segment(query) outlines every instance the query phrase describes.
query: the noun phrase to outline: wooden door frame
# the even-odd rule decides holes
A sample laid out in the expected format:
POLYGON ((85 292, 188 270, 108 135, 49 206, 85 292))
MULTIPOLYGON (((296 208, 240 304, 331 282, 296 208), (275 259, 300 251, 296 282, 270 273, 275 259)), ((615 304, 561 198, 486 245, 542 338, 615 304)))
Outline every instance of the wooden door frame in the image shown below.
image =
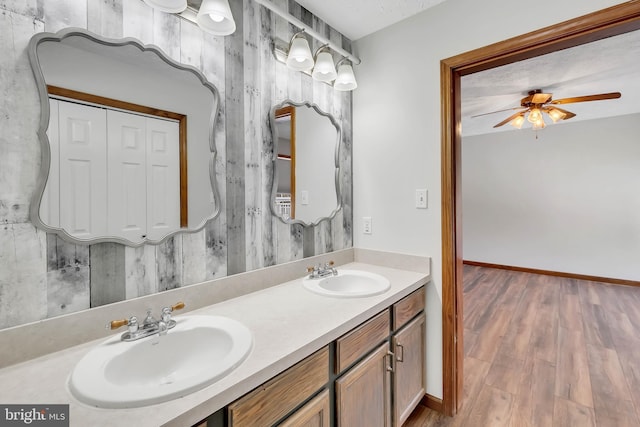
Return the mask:
POLYGON ((463 389, 463 316, 461 192, 461 151, 460 78, 465 75, 616 35, 640 29, 640 0, 633 0, 618 5, 462 54, 441 61, 441 139, 442 241, 442 311, 443 333, 443 390, 442 411, 448 415, 454 415, 462 405, 463 389))

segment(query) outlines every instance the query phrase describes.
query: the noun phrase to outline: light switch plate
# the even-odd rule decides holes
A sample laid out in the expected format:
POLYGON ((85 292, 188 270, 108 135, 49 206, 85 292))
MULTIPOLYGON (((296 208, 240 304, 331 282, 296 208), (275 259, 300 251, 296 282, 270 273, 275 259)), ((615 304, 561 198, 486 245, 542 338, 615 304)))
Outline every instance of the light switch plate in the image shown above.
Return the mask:
POLYGON ((427 202, 428 193, 426 189, 416 189, 415 198, 415 207, 421 209, 426 209, 428 206, 428 200, 427 202))
POLYGON ((363 233, 366 234, 372 234, 372 218, 370 217, 363 217, 363 233))
POLYGON ((309 203, 309 192, 306 190, 302 190, 301 193, 301 204, 304 205, 308 205, 309 203))

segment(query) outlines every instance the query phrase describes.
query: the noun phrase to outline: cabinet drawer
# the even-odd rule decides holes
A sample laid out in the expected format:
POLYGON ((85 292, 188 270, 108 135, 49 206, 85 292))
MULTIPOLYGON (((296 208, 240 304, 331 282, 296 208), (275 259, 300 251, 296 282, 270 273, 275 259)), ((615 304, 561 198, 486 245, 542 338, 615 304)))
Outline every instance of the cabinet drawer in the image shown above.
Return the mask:
POLYGON ((359 358, 367 353, 390 335, 390 312, 388 308, 360 326, 338 339, 336 349, 336 373, 340 373, 359 358))
POLYGON ((425 308, 425 288, 422 287, 393 305, 394 318, 393 327, 393 331, 398 329, 425 308))
POLYGON ((330 427, 330 395, 328 390, 325 390, 289 417, 277 427, 330 427))
POLYGON ((230 427, 245 427, 270 426, 283 417, 315 392, 329 382, 329 354, 328 347, 325 347, 233 403, 228 408, 230 427))

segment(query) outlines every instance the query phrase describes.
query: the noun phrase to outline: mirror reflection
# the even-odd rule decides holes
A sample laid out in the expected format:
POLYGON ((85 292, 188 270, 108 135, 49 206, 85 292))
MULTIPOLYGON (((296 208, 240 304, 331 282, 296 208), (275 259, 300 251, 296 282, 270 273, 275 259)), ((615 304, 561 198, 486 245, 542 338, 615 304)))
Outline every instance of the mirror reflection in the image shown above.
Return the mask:
POLYGON ((134 39, 106 40, 87 32, 69 29, 56 34, 40 33, 31 40, 30 55, 42 103, 40 136, 43 144, 43 164, 39 191, 31 212, 34 223, 71 241, 79 243, 110 241, 136 246, 146 243, 158 243, 177 232, 198 230, 220 210, 214 179, 215 150, 213 135, 219 100, 217 89, 195 68, 176 63, 155 47, 143 45, 134 39))
POLYGON ((340 141, 340 128, 336 120, 330 115, 322 111, 315 105, 308 103, 297 103, 286 101, 273 108, 271 117, 274 136, 274 183, 272 205, 275 214, 284 221, 290 223, 301 223, 305 225, 314 225, 325 219, 332 218, 340 208, 338 157, 340 141))

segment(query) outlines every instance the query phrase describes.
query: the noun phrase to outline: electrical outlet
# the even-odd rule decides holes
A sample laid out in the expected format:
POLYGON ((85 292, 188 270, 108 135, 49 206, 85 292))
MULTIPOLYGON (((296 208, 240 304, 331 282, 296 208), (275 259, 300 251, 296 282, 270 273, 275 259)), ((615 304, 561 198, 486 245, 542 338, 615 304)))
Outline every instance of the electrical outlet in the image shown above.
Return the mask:
POLYGON ((428 198, 428 193, 426 189, 417 189, 415 195, 415 207, 421 209, 425 209, 428 207, 427 196, 428 198))
POLYGON ((363 233, 366 234, 372 234, 372 218, 370 217, 363 217, 363 233))

